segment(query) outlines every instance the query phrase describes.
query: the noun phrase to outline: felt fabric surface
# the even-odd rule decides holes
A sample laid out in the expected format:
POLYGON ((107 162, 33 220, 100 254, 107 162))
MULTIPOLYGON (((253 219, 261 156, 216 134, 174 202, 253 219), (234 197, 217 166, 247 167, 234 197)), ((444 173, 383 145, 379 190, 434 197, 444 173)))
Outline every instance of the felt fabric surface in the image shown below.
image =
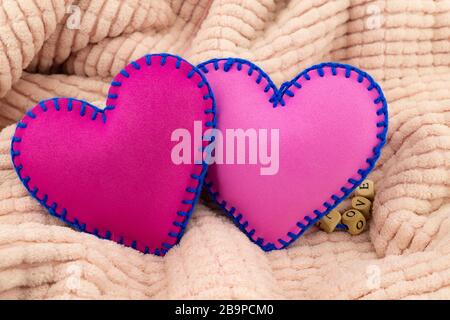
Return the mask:
MULTIPOLYGON (((450 0, 405 1, 401 0, 272 1, 268 0, 174 1, 121 0, 45 1, 1 1, 0 8, 10 19, 0 19, 0 97, 0 184, 0 298, 237 298, 322 298, 373 299, 450 298, 450 92, 450 0), (265 253, 234 226, 227 217, 207 207, 198 207, 180 243, 163 258, 149 255, 73 230, 49 215, 28 193, 14 171, 11 163, 10 146, 16 123, 26 111, 43 99, 60 96, 82 99, 99 106, 104 106, 110 80, 127 64, 145 54, 167 52, 181 55, 193 64, 213 58, 239 57, 251 60, 267 72, 277 85, 292 78, 302 69, 325 60, 352 64, 368 72, 382 87, 389 104, 389 129, 386 146, 370 178, 375 181, 376 193, 372 218, 367 231, 357 237, 341 232, 326 234, 314 228, 285 250, 265 253), (79 5, 80 28, 67 28, 77 17, 65 13, 71 4, 79 5)), ((349 206, 346 200, 341 207, 349 206)))
MULTIPOLYGON (((127 66, 114 79, 108 94, 107 109, 103 111, 83 101, 70 98, 55 98, 41 102, 30 110, 20 121, 13 138, 12 151, 14 166, 28 190, 50 213, 80 230, 135 248, 142 252, 163 255, 180 239, 200 193, 207 166, 200 160, 198 164, 190 159, 189 163, 178 165, 173 162, 171 150, 174 144, 172 137, 174 131, 181 128, 194 137, 194 121, 200 122, 199 140, 203 138, 201 134, 214 124, 214 102, 212 93, 198 69, 180 58, 175 56, 147 55, 127 66)), ((193 139, 188 142, 190 150, 194 150, 193 139)), ((200 141, 200 146, 206 147, 206 142, 200 141)))
POLYGON ((321 65, 311 67, 284 86, 281 92, 276 88, 268 77, 252 63, 238 60, 216 60, 200 65, 214 92, 217 103, 217 129, 222 132, 222 138, 216 140, 220 156, 216 153, 216 159, 220 162, 210 166, 206 183, 209 192, 251 239, 265 250, 281 249, 294 241, 325 214, 349 195, 352 189, 361 183, 374 166, 385 140, 387 123, 387 109, 382 92, 374 81, 362 72, 347 65, 321 65), (245 152, 244 166, 236 160, 242 139, 228 134, 226 130, 233 130, 242 129, 248 148, 258 155, 251 165, 250 151, 245 152), (270 155, 271 163, 267 163, 260 157, 264 154, 270 155), (263 167, 272 167, 271 173, 263 167), (263 140, 268 145, 263 148, 263 140), (346 156, 350 150, 352 157, 346 156), (278 137, 273 136, 275 130, 278 137))

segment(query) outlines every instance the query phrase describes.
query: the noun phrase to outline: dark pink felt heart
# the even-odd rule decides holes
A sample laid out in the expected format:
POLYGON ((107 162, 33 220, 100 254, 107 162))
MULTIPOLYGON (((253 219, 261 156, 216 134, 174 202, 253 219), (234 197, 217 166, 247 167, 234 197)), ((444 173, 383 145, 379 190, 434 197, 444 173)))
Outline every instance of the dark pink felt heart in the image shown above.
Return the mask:
POLYGON ((223 135, 224 154, 222 161, 229 163, 211 165, 205 184, 216 201, 248 236, 265 250, 284 248, 349 195, 373 168, 385 141, 388 122, 386 101, 380 88, 368 74, 352 66, 334 63, 326 63, 310 67, 278 90, 268 76, 258 67, 250 62, 240 59, 215 59, 200 65, 214 92, 217 105, 217 128, 223 135), (226 131, 240 129, 248 134, 243 143, 247 145, 240 165, 237 159, 240 155, 237 139, 227 139, 226 131), (227 150, 233 150, 232 161, 227 160, 227 150), (273 150, 272 161, 267 160, 273 150), (254 149, 252 162, 250 153, 254 149))
POLYGON ((31 194, 54 215, 78 229, 140 250, 160 255, 166 253, 180 238, 199 195, 206 168, 206 163, 175 165, 171 158, 172 141, 171 136, 174 130, 184 128, 193 131, 193 121, 202 121, 203 130, 214 125, 214 99, 205 78, 197 69, 181 58, 165 54, 157 55, 148 55, 130 64, 115 77, 109 92, 106 110, 101 110, 83 101, 69 98, 56 98, 44 101, 32 108, 18 124, 12 143, 13 163, 21 179, 31 194))

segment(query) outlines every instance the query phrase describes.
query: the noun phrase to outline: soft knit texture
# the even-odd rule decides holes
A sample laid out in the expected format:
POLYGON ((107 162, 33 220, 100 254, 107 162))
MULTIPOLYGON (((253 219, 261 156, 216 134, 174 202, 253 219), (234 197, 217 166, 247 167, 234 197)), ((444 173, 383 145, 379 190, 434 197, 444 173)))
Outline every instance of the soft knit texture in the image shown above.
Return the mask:
POLYGON ((75 1, 0 0, 0 126, 5 127, 0 134, 0 298, 292 298, 346 298, 351 299, 450 298, 450 110, 450 0, 390 1, 356 0, 274 1, 210 0, 176 1, 83 0, 75 1), (220 213, 199 205, 181 243, 164 258, 141 254, 134 250, 72 230, 48 215, 42 207, 28 195, 12 168, 9 152, 14 126, 26 110, 42 99, 54 96, 74 96, 102 106, 110 79, 130 61, 146 53, 168 52, 181 55, 192 63, 199 63, 210 58, 235 56, 249 59, 261 66, 278 85, 309 65, 327 60, 349 63, 369 72, 381 85, 389 103, 390 123, 387 145, 372 176, 377 190, 370 230, 357 237, 339 232, 328 234, 313 229, 286 250, 264 253, 220 213), (81 24, 79 30, 66 28, 77 16, 65 14, 68 5, 78 5, 81 24))

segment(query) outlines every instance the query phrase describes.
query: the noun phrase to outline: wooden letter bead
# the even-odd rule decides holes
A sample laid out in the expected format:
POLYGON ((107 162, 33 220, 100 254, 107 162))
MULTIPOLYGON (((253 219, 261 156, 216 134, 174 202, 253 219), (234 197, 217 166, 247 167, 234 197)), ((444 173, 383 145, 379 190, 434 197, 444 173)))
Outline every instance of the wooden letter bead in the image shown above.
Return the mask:
POLYGON ((367 220, 370 218, 371 201, 369 199, 359 196, 357 196, 353 198, 351 202, 352 208, 357 210, 361 212, 367 220))
POLYGON ((361 233, 365 228, 366 224, 366 220, 364 216, 360 211, 353 209, 345 212, 342 216, 342 223, 348 227, 348 232, 353 235, 357 235, 361 233))
POLYGON ((357 187, 355 191, 355 195, 358 196, 364 197, 372 201, 374 198, 374 185, 373 181, 367 179, 363 181, 360 186, 357 187))
POLYGON ((318 227, 322 230, 328 233, 330 233, 334 231, 336 227, 341 221, 341 214, 336 210, 332 210, 320 220, 317 224, 318 227))

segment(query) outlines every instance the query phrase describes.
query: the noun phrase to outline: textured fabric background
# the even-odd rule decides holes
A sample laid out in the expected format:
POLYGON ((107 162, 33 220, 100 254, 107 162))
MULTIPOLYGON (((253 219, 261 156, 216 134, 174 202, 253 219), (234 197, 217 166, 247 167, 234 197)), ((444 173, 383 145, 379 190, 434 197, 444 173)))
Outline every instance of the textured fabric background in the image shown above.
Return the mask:
POLYGON ((0 128, 4 128, 0 134, 0 298, 309 298, 377 299, 382 298, 450 298, 450 0, 313 0, 293 1, 220 0, 159 1, 133 0, 0 0, 0 128), (338 61, 353 64, 371 73, 382 86, 389 102, 390 124, 387 146, 371 178, 376 182, 377 192, 369 231, 354 237, 344 233, 326 234, 313 229, 286 250, 266 254, 253 244, 223 216, 203 206, 199 207, 181 243, 164 258, 141 254, 133 250, 74 231, 52 218, 28 195, 12 169, 9 152, 14 126, 26 110, 42 99, 57 96, 71 96, 102 105, 112 77, 130 61, 145 53, 169 52, 181 55, 194 63, 215 57, 243 57, 256 62, 280 85, 309 65, 324 61, 338 61))

